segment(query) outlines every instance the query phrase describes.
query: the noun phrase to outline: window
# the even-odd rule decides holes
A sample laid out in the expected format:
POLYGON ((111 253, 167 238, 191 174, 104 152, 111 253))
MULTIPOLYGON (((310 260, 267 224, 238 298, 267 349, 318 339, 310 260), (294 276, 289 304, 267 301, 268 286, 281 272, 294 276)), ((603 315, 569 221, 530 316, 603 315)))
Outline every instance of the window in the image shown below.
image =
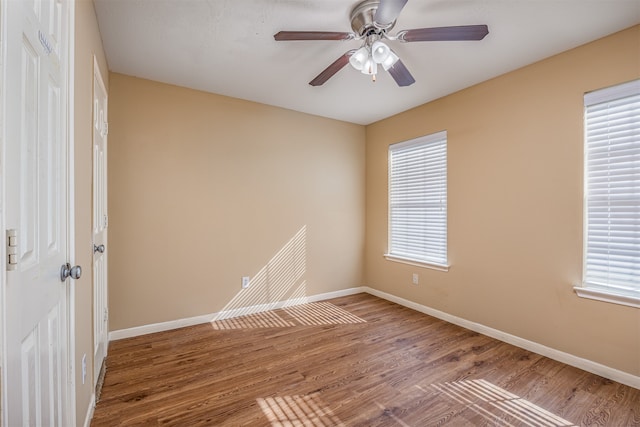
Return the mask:
POLYGON ((421 265, 446 271, 448 267, 447 262, 447 135, 445 131, 389 146, 389 245, 387 259, 421 265))
POLYGON ((640 307, 640 80, 585 94, 585 105, 585 221, 583 285, 575 289, 580 296, 640 307))

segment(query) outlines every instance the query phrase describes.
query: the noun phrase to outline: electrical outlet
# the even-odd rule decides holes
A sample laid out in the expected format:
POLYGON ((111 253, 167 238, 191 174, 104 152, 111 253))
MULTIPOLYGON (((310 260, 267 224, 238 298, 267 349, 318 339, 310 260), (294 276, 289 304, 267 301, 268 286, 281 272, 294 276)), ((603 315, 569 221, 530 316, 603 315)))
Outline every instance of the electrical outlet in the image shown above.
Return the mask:
POLYGON ((86 358, 86 354, 84 354, 82 358, 82 384, 85 384, 86 380, 87 368, 86 358))
POLYGON ((418 274, 414 273, 412 276, 412 282, 414 285, 418 285, 419 283, 419 278, 418 274))
POLYGON ((244 289, 249 288, 250 284, 250 277, 248 276, 243 276, 242 279, 242 288, 244 289))

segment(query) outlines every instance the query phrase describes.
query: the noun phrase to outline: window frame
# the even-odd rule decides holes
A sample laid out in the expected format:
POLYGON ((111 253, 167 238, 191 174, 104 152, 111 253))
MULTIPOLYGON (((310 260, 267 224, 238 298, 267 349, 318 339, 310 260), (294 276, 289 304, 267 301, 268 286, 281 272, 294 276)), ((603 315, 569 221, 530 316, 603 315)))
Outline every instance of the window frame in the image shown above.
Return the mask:
POLYGON ((447 130, 442 131, 401 142, 389 145, 388 152, 388 215, 387 228, 388 232, 387 241, 387 250, 384 256, 386 260, 442 271, 448 271, 450 267, 448 260, 448 167, 448 143, 447 130), (444 243, 444 259, 431 259, 427 256, 423 257, 415 257, 402 254, 393 251, 393 236, 392 195, 393 152, 410 148, 419 148, 434 144, 441 144, 444 143, 444 151, 443 156, 437 160, 444 161, 444 215, 444 230, 438 230, 443 233, 444 243))
POLYGON ((589 108, 605 103, 623 99, 629 97, 635 97, 640 96, 640 80, 631 81, 584 94, 584 134, 583 138, 584 160, 583 227, 583 258, 582 283, 574 287, 576 294, 581 297, 638 308, 640 308, 640 286, 632 283, 629 291, 620 290, 621 285, 609 283, 599 283, 595 281, 590 281, 587 273, 588 267, 590 222, 589 217, 589 166, 588 127, 587 114, 589 108))

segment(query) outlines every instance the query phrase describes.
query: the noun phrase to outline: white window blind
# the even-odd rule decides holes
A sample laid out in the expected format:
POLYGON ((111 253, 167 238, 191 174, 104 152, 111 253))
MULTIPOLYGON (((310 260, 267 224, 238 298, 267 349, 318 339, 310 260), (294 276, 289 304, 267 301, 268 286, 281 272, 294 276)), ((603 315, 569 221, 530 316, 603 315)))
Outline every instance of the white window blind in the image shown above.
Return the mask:
POLYGON ((386 256, 391 259, 428 264, 443 267, 447 267, 447 133, 443 132, 392 145, 389 149, 389 252, 386 256))
POLYGON ((583 288, 601 293, 623 296, 621 303, 636 300, 640 304, 640 79, 629 83, 585 94, 585 250, 583 288))

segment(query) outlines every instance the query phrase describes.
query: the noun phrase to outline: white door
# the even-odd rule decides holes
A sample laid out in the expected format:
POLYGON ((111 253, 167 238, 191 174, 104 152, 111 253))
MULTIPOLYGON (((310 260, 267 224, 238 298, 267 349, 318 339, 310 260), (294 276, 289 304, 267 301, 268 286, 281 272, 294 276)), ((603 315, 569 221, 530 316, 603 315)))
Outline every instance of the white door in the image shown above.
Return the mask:
POLYGON ((7 245, 15 243, 15 264, 6 259, 5 334, 3 385, 3 410, 7 426, 68 426, 73 419, 70 409, 69 327, 68 322, 69 298, 68 281, 60 278, 61 267, 69 258, 68 137, 68 87, 70 10, 68 0, 0 0, 2 6, 3 50, 3 138, 5 146, 5 224, 7 229, 15 231, 16 237, 7 245))
POLYGON ((97 63, 94 57, 93 110, 93 238, 94 243, 93 276, 94 312, 93 316, 94 328, 94 387, 98 380, 101 368, 107 353, 108 339, 107 278, 107 229, 108 225, 107 206, 107 135, 108 131, 107 112, 107 93, 97 63))

